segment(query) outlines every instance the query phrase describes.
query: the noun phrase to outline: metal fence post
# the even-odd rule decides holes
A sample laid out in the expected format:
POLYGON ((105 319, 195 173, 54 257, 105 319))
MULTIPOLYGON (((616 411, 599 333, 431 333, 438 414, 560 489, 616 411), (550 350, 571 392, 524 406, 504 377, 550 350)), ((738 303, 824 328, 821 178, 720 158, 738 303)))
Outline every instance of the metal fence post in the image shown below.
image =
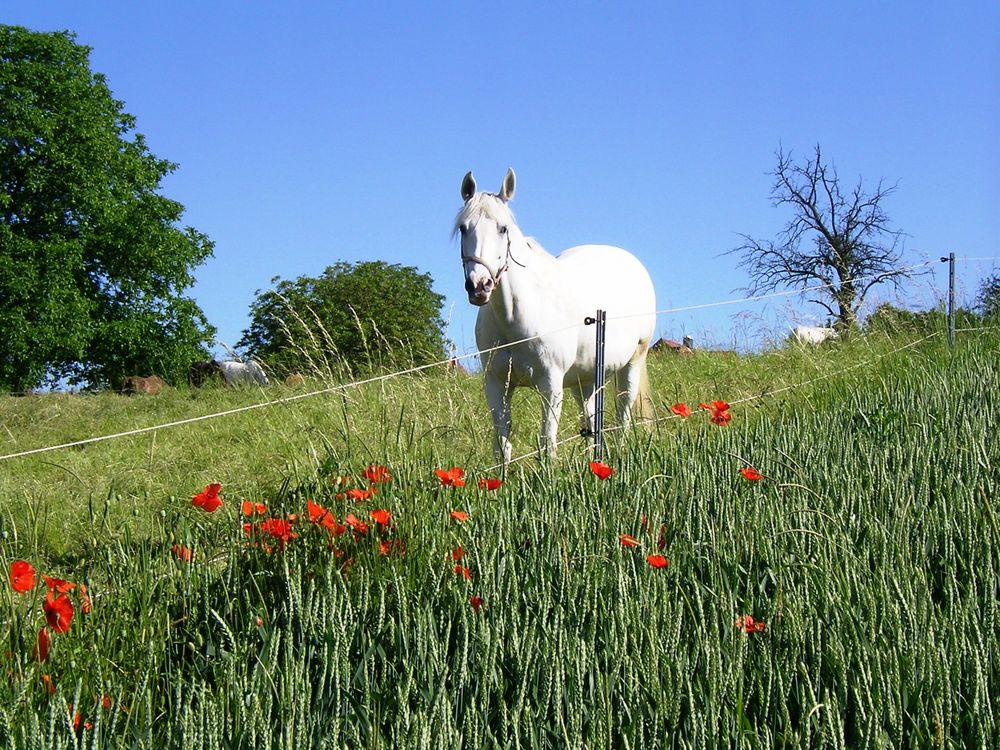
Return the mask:
POLYGON ((941 262, 948 261, 949 265, 948 313, 948 343, 950 348, 954 348, 956 341, 955 299, 955 272, 956 262, 955 253, 951 252, 947 258, 941 257, 941 262))
POLYGON ((605 347, 606 325, 606 311, 597 309, 595 318, 587 317, 584 322, 588 325, 596 323, 595 340, 595 362, 594 383, 595 391, 593 420, 594 460, 599 461, 603 460, 604 449, 603 434, 605 375, 605 347))

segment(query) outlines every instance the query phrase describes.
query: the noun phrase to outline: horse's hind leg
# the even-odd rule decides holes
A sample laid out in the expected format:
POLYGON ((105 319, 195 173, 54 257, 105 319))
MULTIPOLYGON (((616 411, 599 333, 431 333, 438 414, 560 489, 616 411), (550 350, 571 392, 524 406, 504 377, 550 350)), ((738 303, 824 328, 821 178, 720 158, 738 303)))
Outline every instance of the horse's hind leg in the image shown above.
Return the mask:
POLYGON ((619 424, 626 430, 630 425, 632 418, 632 406, 639 395, 642 364, 634 361, 629 363, 615 374, 616 393, 616 407, 619 424))
POLYGON ((494 450, 496 455, 506 464, 510 462, 512 451, 512 447, 510 439, 511 425, 511 398, 514 388, 506 378, 502 379, 491 373, 487 373, 485 377, 485 395, 492 417, 494 428, 494 450))

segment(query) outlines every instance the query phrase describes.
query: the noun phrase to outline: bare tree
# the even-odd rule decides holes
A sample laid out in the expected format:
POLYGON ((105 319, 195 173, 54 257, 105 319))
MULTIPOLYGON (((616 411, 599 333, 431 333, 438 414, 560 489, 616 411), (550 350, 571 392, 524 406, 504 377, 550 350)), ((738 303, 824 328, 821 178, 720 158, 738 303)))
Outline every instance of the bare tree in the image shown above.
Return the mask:
POLYGON ((779 149, 771 196, 774 207, 789 205, 794 215, 774 242, 757 240, 745 235, 743 244, 728 252, 741 255, 739 266, 749 272, 750 282, 746 289, 752 295, 772 292, 782 287, 801 288, 820 286, 809 300, 825 308, 841 330, 856 327, 858 311, 872 287, 887 281, 898 288, 900 281, 912 274, 900 265, 903 232, 891 228, 889 218, 882 206, 883 200, 895 191, 895 185, 886 187, 881 179, 873 192, 866 191, 860 178, 851 192, 843 193, 836 169, 823 163, 820 148, 817 144, 814 156, 803 165, 792 162, 791 154, 779 149))

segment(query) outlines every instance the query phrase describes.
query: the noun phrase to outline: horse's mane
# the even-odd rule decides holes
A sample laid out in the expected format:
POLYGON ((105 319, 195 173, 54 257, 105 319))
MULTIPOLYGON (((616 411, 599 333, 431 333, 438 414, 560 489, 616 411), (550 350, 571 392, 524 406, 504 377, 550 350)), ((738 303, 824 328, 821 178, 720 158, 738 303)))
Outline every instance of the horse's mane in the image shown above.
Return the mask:
POLYGON ((524 238, 529 248, 543 256, 553 258, 534 238, 523 235, 516 223, 515 217, 506 203, 495 193, 480 192, 473 195, 465 204, 456 217, 452 235, 453 237, 457 234, 463 224, 474 223, 485 217, 508 226, 514 225, 524 238))

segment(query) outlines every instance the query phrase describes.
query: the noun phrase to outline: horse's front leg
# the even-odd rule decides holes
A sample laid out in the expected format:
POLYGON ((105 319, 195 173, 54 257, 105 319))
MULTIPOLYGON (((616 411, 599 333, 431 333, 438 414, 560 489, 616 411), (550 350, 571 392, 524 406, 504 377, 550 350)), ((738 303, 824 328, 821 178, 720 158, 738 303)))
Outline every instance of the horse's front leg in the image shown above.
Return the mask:
POLYGON ((542 422, 539 441, 539 448, 551 457, 555 457, 558 425, 561 414, 563 398, 563 383, 561 375, 559 378, 550 378, 537 386, 542 400, 542 422))
POLYGON ((485 378, 485 395, 492 417, 494 428, 494 450, 496 455, 506 464, 510 462, 512 451, 512 445, 510 440, 511 422, 511 398, 514 387, 507 378, 501 379, 488 372, 485 378))

